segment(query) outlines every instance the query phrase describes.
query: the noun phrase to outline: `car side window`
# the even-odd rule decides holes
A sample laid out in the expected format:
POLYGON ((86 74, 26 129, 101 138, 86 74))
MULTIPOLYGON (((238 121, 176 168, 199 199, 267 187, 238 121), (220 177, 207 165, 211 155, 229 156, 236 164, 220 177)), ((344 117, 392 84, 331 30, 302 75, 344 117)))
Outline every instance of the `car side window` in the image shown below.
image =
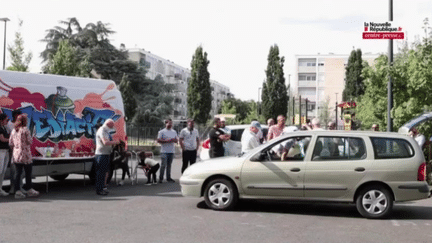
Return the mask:
POLYGON ((374 148, 375 159, 384 159, 405 158, 414 157, 414 150, 412 146, 409 141, 402 139, 374 137, 370 137, 374 148))
POLYGON ((321 136, 317 138, 317 140, 313 152, 312 159, 313 161, 334 160, 360 160, 365 159, 367 155, 366 150, 365 144, 362 138, 346 137, 321 136))
POLYGON ((301 136, 297 137, 291 137, 281 141, 272 146, 267 152, 269 157, 271 161, 303 161, 310 141, 310 136, 301 136))
POLYGON ((231 140, 240 142, 241 140, 242 134, 244 130, 245 129, 235 129, 231 130, 231 140))

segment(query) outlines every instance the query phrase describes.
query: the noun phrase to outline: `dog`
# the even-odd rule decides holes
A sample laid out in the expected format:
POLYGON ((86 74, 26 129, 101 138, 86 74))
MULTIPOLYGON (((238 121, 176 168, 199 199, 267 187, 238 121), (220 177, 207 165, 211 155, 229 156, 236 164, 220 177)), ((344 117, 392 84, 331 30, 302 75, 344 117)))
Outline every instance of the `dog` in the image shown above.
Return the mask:
POLYGON ((115 170, 120 169, 122 169, 122 178, 118 185, 123 185, 126 174, 127 174, 129 179, 131 178, 130 172, 130 168, 128 164, 129 158, 132 154, 129 152, 125 151, 125 142, 121 140, 119 144, 114 146, 112 152, 110 156, 110 166, 109 173, 107 181, 107 184, 109 184, 111 180, 115 170))

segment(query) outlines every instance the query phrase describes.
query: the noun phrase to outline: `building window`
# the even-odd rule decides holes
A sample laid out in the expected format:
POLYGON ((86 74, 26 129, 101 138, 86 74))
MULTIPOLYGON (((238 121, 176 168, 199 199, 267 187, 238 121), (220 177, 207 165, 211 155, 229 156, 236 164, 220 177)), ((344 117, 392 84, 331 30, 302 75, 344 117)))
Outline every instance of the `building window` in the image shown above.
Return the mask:
POLYGON ((297 80, 302 81, 316 81, 316 74, 299 74, 299 79, 297 80))

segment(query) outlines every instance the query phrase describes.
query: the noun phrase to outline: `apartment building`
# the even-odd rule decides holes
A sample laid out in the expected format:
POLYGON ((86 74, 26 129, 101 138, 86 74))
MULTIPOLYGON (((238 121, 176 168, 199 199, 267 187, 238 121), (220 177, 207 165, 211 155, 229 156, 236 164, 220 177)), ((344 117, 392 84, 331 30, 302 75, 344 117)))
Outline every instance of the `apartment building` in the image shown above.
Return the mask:
MULTIPOLYGON (((138 62, 141 66, 146 68, 148 78, 153 79, 158 75, 160 75, 166 83, 174 84, 173 98, 174 96, 173 111, 170 117, 174 120, 184 120, 188 118, 187 109, 187 89, 191 76, 191 71, 187 68, 178 65, 171 61, 158 56, 150 52, 140 48, 130 48, 128 51, 130 60, 138 62)), ((218 109, 222 101, 231 95, 228 87, 213 80, 210 80, 212 91, 212 98, 213 96, 211 115, 212 117, 218 113, 218 109)))
MULTIPOLYGON (((294 78, 291 83, 293 93, 296 97, 301 96, 302 100, 307 98, 309 102, 308 109, 308 117, 319 117, 319 110, 324 108, 324 103, 328 100, 331 114, 334 115, 335 110, 334 108, 336 100, 339 104, 342 100, 342 95, 345 85, 345 68, 348 62, 349 54, 341 55, 331 53, 327 54, 307 55, 295 55, 296 67, 294 78)), ((362 58, 370 64, 368 65, 373 65, 375 60, 380 54, 363 53, 362 58)))

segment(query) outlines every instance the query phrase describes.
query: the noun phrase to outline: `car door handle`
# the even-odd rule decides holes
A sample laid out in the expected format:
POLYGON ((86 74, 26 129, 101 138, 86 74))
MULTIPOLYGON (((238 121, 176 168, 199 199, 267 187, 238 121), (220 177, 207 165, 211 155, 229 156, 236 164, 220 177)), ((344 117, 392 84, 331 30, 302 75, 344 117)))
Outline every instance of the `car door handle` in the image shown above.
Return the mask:
POLYGON ((356 170, 354 171, 361 172, 365 171, 365 168, 361 167, 358 167, 354 169, 356 170))
POLYGON ((292 172, 300 172, 300 168, 293 168, 289 170, 292 172))

